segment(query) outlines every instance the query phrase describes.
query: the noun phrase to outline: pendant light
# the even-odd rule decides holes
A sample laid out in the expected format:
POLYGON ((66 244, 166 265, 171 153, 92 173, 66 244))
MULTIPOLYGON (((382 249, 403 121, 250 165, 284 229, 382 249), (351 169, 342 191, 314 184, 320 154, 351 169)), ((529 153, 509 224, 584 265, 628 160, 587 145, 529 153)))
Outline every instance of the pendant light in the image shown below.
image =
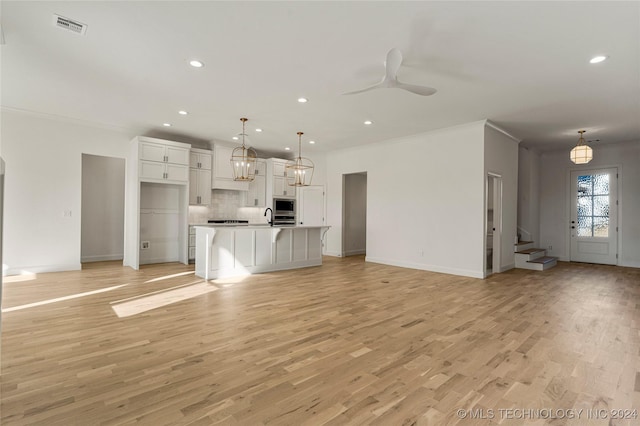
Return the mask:
POLYGON ((570 158, 573 163, 578 164, 587 164, 592 160, 593 156, 593 152, 591 148, 584 142, 583 133, 587 132, 584 130, 577 131, 580 135, 579 140, 576 146, 571 150, 570 154, 570 158))
POLYGON ((255 170, 257 154, 255 150, 251 147, 247 148, 245 145, 245 124, 248 119, 246 118, 241 118, 242 124, 242 146, 234 149, 230 161, 233 172, 234 181, 253 181, 255 177, 255 170))
POLYGON ((313 176, 314 166, 313 162, 307 158, 301 157, 301 137, 304 132, 297 132, 299 139, 299 149, 297 158, 288 162, 286 165, 286 170, 287 182, 289 186, 306 186, 310 185, 313 176))

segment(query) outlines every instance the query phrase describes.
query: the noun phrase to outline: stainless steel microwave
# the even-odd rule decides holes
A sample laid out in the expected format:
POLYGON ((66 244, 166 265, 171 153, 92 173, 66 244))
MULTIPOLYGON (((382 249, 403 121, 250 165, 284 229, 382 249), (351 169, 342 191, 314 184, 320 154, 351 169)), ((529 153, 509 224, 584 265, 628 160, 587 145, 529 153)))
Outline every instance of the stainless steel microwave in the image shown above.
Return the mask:
POLYGON ((295 200, 287 199, 281 199, 275 198, 273 203, 274 209, 274 214, 289 215, 295 215, 295 200))

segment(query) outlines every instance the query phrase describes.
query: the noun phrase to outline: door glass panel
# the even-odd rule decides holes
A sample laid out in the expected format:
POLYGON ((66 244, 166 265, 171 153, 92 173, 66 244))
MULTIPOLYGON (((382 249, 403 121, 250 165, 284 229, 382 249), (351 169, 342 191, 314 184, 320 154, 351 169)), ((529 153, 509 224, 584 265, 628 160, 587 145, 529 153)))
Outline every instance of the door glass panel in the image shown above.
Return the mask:
POLYGON ((592 208, 591 197, 587 196, 580 196, 582 197, 578 197, 578 216, 590 216, 594 213, 592 213, 592 208))
POLYGON ((608 195, 603 196, 593 196, 593 216, 609 216, 609 199, 608 195))
POLYGON ((579 176, 578 179, 578 196, 589 195, 591 195, 592 187, 591 176, 589 175, 585 175, 583 176, 579 176))
POLYGON ((609 233, 609 215, 610 211, 609 188, 609 174, 596 174, 594 175, 588 175, 578 176, 577 181, 577 188, 578 192, 577 203, 577 216, 578 222, 577 235, 581 237, 608 237, 609 233))
POLYGON ((600 174, 598 175, 593 175, 593 195, 609 195, 609 174, 600 174))
POLYGON ((580 236, 584 236, 588 237, 592 236, 592 217, 590 216, 587 216, 583 217, 578 217, 578 222, 577 235, 580 236))
POLYGON ((594 237, 608 237, 609 233, 609 217, 593 217, 593 231, 594 237))

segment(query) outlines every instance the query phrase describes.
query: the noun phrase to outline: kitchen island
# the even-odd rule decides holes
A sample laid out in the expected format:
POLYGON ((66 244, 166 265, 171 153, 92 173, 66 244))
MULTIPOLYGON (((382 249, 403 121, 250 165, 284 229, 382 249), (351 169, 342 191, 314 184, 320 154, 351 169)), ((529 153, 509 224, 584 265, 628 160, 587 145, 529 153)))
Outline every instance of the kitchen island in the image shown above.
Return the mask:
POLYGON ((289 269, 322 265, 322 240, 329 226, 264 226, 260 225, 228 226, 213 226, 196 226, 196 241, 195 274, 207 280, 289 269))

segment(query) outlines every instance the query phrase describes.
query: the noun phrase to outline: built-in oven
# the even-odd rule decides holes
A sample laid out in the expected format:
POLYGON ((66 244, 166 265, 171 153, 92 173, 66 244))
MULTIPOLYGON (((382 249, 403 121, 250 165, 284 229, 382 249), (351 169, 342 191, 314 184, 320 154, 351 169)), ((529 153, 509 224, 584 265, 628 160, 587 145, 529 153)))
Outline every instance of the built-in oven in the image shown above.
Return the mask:
POLYGON ((287 199, 281 199, 275 198, 273 201, 274 210, 273 215, 273 225, 296 225, 295 206, 295 200, 287 199))

